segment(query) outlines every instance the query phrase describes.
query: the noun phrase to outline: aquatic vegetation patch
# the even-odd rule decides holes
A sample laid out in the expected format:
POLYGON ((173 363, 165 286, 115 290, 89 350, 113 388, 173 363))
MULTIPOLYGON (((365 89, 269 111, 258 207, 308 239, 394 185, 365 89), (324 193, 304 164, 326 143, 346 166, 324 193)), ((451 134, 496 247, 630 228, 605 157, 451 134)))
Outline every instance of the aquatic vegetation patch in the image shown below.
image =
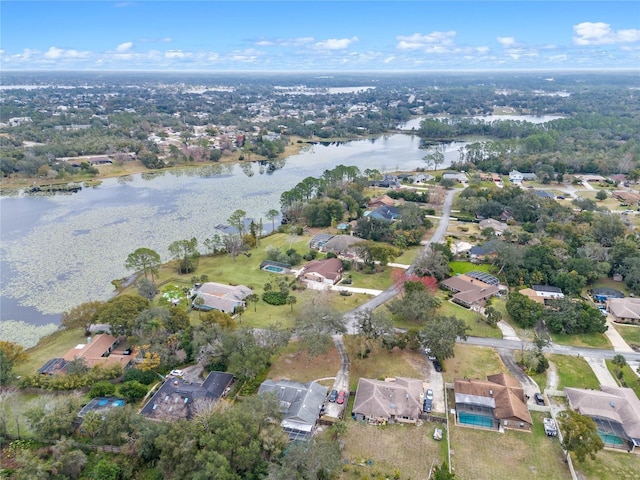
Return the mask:
POLYGON ((51 323, 44 325, 33 325, 22 321, 8 320, 2 320, 0 323, 0 339, 16 343, 26 348, 29 348, 36 345, 40 339, 53 333, 58 329, 58 325, 51 323))

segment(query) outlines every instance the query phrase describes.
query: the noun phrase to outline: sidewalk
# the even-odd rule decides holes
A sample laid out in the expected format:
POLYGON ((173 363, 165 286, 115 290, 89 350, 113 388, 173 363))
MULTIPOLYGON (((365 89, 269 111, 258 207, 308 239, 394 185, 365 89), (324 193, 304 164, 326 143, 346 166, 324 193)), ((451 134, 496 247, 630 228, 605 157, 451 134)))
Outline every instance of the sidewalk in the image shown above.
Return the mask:
POLYGON ((608 330, 604 333, 609 339, 612 345, 614 351, 619 352, 633 352, 633 349, 628 345, 624 339, 615 328, 612 320, 610 314, 607 317, 607 322, 608 330))

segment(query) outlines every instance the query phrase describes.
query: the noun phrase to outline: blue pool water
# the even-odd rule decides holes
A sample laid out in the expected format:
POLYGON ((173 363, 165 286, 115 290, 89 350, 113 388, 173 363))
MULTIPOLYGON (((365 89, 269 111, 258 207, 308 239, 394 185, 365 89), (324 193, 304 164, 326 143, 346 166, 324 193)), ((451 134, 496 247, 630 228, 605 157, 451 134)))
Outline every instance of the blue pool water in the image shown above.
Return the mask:
POLYGON ((113 406, 115 407, 119 407, 124 406, 125 402, 122 400, 114 400, 112 403, 113 406))
POLYGON ((101 399, 98 403, 99 406, 103 406, 107 405, 108 401, 107 399, 101 399))
POLYGON ((284 270, 284 268, 270 265, 268 265, 263 268, 266 272, 267 271, 278 273, 282 273, 284 270))
POLYGON ((494 428, 494 422, 492 418, 483 415, 464 412, 458 412, 458 420, 460 424, 475 426, 485 428, 494 428))
POLYGON ((599 435, 605 444, 606 445, 623 445, 624 441, 619 437, 615 435, 598 432, 599 435))

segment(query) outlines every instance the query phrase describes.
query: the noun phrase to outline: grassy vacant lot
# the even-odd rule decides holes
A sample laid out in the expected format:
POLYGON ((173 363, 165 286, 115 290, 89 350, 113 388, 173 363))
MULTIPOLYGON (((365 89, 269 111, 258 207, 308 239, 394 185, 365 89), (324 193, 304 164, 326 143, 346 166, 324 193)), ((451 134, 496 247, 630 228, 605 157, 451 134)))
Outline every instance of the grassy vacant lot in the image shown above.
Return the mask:
MULTIPOLYGON (((419 246, 413 246, 415 247, 410 247, 405 250, 400 256, 392 260, 392 263, 404 264, 409 265, 417 258, 421 251, 422 251, 423 247, 419 246)), ((428 233, 426 237, 430 237, 430 233, 428 233)))
POLYGON ((640 398, 640 380, 629 365, 625 365, 621 370, 613 364, 611 360, 606 360, 606 365, 608 369, 611 373, 613 377, 618 383, 621 386, 632 388, 638 397, 640 398), (622 371, 621 372, 622 377, 620 380, 616 374, 618 370, 622 371))
POLYGON ((596 459, 593 461, 588 458, 582 463, 573 458, 573 464, 580 478, 591 480, 630 480, 637 479, 640 465, 640 456, 623 452, 611 450, 602 450, 597 455, 596 459))
POLYGON ((426 423, 420 426, 398 424, 383 426, 375 426, 348 420, 348 433, 341 437, 345 445, 342 457, 350 463, 344 466, 341 480, 367 478, 394 478, 394 473, 399 471, 401 479, 422 479, 428 477, 428 470, 431 465, 440 465, 446 458, 446 438, 439 442, 432 439, 432 435, 436 424, 426 423), (373 461, 371 465, 366 464, 368 460, 373 461))
POLYGON ((470 329, 467 335, 474 336, 496 338, 502 338, 502 334, 499 328, 495 326, 488 325, 483 319, 478 317, 478 313, 465 308, 456 304, 449 302, 445 294, 440 298, 443 300, 438 312, 443 315, 456 317, 464 320, 466 324, 470 329))
POLYGON ((640 326, 626 326, 614 324, 614 328, 617 330, 627 343, 631 346, 636 345, 640 346, 640 326))
POLYGON ((424 378, 420 367, 426 367, 426 361, 424 355, 416 351, 394 349, 388 350, 378 346, 374 347, 372 352, 364 359, 358 358, 358 354, 361 350, 361 345, 359 337, 349 336, 344 338, 344 340, 350 362, 349 377, 351 391, 355 391, 358 383, 359 378, 383 379, 387 377, 394 377, 398 376, 416 378, 424 378))
POLYGON ((457 344, 454 348, 454 358, 448 359, 444 362, 444 370, 443 374, 445 382, 453 382, 455 378, 486 379, 487 375, 499 373, 509 373, 507 368, 503 363, 498 354, 494 349, 487 347, 483 347, 461 344, 457 344))
POLYGON ((534 422, 532 433, 507 430, 503 435, 497 432, 456 426, 451 426, 451 460, 457 480, 504 479, 523 479, 530 478, 555 480, 571 478, 568 468, 563 459, 563 454, 558 440, 546 437, 542 423, 543 413, 531 412, 534 422))
POLYGON ((347 273, 351 276, 353 283, 347 286, 362 288, 370 288, 380 290, 384 290, 393 284, 393 274, 394 270, 405 271, 402 269, 390 267, 386 266, 383 271, 370 274, 363 273, 359 271, 351 270, 347 273))
POLYGON ((549 360, 555 364, 557 369, 559 379, 558 384, 558 390, 562 390, 565 387, 572 387, 599 390, 600 385, 596 377, 588 363, 582 357, 574 357, 565 355, 552 354, 548 356, 549 360))
POLYGON ((310 359, 307 356, 306 351, 299 351, 299 343, 296 341, 291 341, 282 351, 272 364, 267 378, 276 379, 285 379, 302 382, 306 382, 322 378, 335 376, 340 366, 340 359, 337 350, 332 345, 327 354, 310 359))
POLYGON ((83 328, 58 330, 51 335, 43 338, 37 345, 27 350, 29 357, 27 361, 18 365, 13 369, 13 373, 18 376, 34 374, 41 367, 50 359, 63 356, 70 349, 81 343, 86 343, 86 339, 83 328))
POLYGON ((480 271, 490 273, 491 269, 491 265, 487 264, 475 264, 470 262, 462 261, 453 261, 448 264, 452 270, 454 275, 467 273, 471 271, 480 271))
POLYGON ((563 345, 569 345, 579 347, 587 347, 603 349, 611 349, 612 347, 608 338, 605 334, 597 333, 574 334, 570 335, 564 334, 552 334, 551 335, 553 342, 563 345))

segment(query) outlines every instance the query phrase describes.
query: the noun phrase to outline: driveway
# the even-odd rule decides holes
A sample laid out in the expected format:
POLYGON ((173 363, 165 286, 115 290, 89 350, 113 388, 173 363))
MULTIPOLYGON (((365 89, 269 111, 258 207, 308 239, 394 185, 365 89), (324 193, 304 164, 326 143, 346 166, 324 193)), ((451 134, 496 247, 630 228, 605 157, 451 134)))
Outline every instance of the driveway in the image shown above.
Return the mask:
POLYGON ((591 357, 585 357, 585 360, 589 363, 600 384, 603 385, 613 387, 618 387, 617 383, 607 368, 604 360, 591 357))
POLYGON ((428 384, 434 393, 434 397, 432 407, 432 411, 442 413, 447 411, 444 399, 444 382, 442 373, 436 371, 432 362, 427 360, 429 372, 428 384))
POLYGON ((534 394, 540 392, 540 388, 535 381, 529 377, 515 361, 514 357, 513 350, 501 349, 497 349, 500 357, 509 370, 510 373, 520 382, 525 394, 528 398, 527 403, 535 404, 534 394))
MULTIPOLYGON (((342 391, 349 392, 349 361, 343 339, 341 335, 334 335, 332 338, 341 359, 340 368, 335 378, 334 384, 332 388, 339 392, 342 391)), ((331 417, 338 418, 342 418, 343 411, 348 403, 348 396, 342 405, 326 401, 325 415, 331 417)))

